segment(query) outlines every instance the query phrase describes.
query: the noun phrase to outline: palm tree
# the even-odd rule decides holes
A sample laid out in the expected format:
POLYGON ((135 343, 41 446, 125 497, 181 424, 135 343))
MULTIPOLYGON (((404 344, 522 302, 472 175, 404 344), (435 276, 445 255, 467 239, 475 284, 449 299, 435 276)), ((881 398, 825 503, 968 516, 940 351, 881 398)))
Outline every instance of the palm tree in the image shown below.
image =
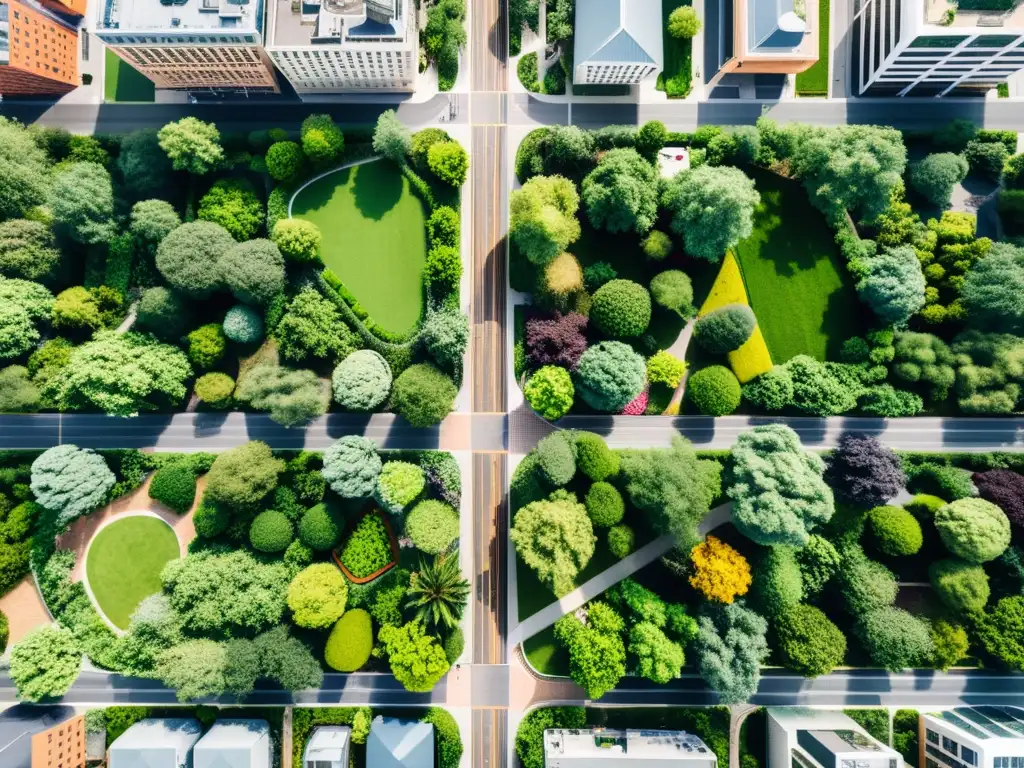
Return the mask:
POLYGON ((469 581, 463 577, 459 567, 458 558, 437 555, 432 563, 421 561, 419 570, 412 575, 407 595, 409 599, 406 607, 415 610, 417 619, 423 621, 425 626, 445 630, 453 629, 458 625, 467 603, 471 587, 469 581))

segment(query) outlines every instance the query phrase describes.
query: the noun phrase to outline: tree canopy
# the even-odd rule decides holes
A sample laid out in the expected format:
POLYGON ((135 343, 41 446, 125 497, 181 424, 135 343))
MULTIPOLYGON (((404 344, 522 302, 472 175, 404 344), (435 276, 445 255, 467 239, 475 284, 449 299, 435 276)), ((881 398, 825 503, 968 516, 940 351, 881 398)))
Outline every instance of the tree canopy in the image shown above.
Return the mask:
POLYGON ((528 259, 539 266, 544 266, 566 250, 567 246, 579 238, 581 231, 576 215, 579 204, 579 197, 574 184, 566 178, 559 176, 537 176, 526 182, 522 188, 513 192, 510 201, 510 238, 528 259))
POLYGON ((908 245, 886 250, 875 256, 864 258, 858 261, 859 280, 856 287, 861 299, 873 310, 883 325, 901 327, 925 305, 925 295, 926 283, 920 262, 913 248, 908 245))
POLYGON ((745 607, 741 601, 722 606, 713 606, 698 618, 699 632, 693 643, 696 654, 698 671, 702 678, 719 696, 720 703, 729 705, 747 701, 756 691, 760 676, 760 668, 770 654, 766 639, 767 621, 745 607))
POLYGON ((78 517, 91 512, 106 502, 108 495, 116 480, 103 457, 88 449, 81 449, 71 444, 64 444, 45 450, 31 465, 31 489, 36 502, 54 514, 57 525, 61 527, 78 517))
POLYGON ((671 230, 684 238, 684 249, 690 255, 717 263, 727 250, 752 233, 754 210, 761 200, 753 181, 737 168, 703 166, 679 174, 666 184, 662 197, 662 204, 671 212, 671 230))
POLYGON ((55 219, 66 228, 72 238, 84 244, 91 245, 108 241, 117 233, 116 225, 113 220, 114 207, 113 190, 109 173, 103 166, 89 162, 72 163, 54 176, 49 199, 49 207, 55 219))
POLYGON ((572 494, 557 492, 548 499, 532 502, 516 512, 509 535, 523 561, 537 572, 538 578, 559 596, 566 594, 574 588, 574 578, 588 563, 594 552, 596 540, 591 522, 585 508, 572 494))
POLYGON ((995 243, 984 258, 975 262, 966 275, 961 293, 961 299, 971 322, 983 327, 987 327, 1017 334, 1024 332, 1024 249, 1005 243, 995 243))
POLYGON ((658 196, 658 176, 652 164, 631 148, 611 149, 603 155, 596 168, 585 177, 582 184, 582 197, 589 219, 594 227, 612 232, 622 232, 633 231, 642 234, 650 230, 657 218, 658 196))
POLYGON ((168 124, 159 130, 158 137, 160 146, 171 160, 174 170, 181 170, 197 175, 203 175, 217 168, 224 159, 224 153, 220 143, 220 134, 215 125, 190 116, 168 124))

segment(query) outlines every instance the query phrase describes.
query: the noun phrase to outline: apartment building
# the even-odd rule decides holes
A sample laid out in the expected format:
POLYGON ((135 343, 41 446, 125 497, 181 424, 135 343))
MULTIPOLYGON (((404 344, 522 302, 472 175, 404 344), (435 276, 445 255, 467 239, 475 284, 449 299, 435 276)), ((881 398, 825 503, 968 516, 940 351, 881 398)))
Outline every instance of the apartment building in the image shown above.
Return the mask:
POLYGON ((904 761, 898 752, 874 738, 842 711, 794 707, 775 707, 767 709, 768 741, 768 768, 904 768, 904 761))
POLYGON ((854 0, 854 18, 851 35, 853 54, 852 83, 855 94, 867 96, 929 96, 964 95, 993 88, 1024 67, 1024 4, 1007 11, 993 11, 958 9, 956 3, 948 0, 854 0))
POLYGON ((79 86, 78 55, 78 25, 85 12, 85 0, 45 0, 4 0, 0 5, 0 95, 64 95, 79 86))
POLYGON ((33 735, 31 743, 31 768, 86 768, 86 743, 84 715, 77 715, 44 731, 33 735))
POLYGON ((333 91, 363 90, 410 91, 415 88, 418 65, 418 39, 415 3, 411 0, 268 0, 267 48, 270 58, 300 96, 333 91))
POLYGON ((717 757, 698 736, 681 731, 647 730, 587 729, 548 729, 544 733, 545 768, 630 768, 644 764, 698 768, 717 768, 717 757))
POLYGON ((922 714, 920 718, 919 761, 920 768, 1024 768, 1024 708, 1012 706, 982 706, 978 707, 962 707, 938 713, 922 714))
POLYGON ((263 47, 264 0, 104 0, 105 5, 95 33, 112 51, 153 82, 157 88, 182 89, 241 90, 260 92, 275 92, 279 91, 272 65, 263 47))
POLYGON ((661 71, 663 67, 663 49, 661 0, 577 0, 575 9, 574 62, 573 82, 577 84, 598 84, 633 85, 661 71))

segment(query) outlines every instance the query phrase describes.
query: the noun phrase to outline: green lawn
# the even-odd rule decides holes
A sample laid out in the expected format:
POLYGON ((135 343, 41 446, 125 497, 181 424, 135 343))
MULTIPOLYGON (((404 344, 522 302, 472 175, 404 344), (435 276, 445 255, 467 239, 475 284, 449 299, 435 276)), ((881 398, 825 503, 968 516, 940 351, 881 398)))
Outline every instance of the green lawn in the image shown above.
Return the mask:
POLYGON ((861 307, 831 231, 820 212, 812 207, 803 186, 764 170, 750 169, 761 196, 761 204, 755 214, 754 233, 736 246, 735 252, 742 270, 751 305, 756 314, 774 363, 782 363, 796 355, 807 354, 819 360, 836 359, 843 340, 862 332, 861 307))
POLYGON ((106 102, 153 102, 155 97, 155 87, 151 81, 114 54, 111 50, 107 49, 105 53, 105 64, 104 97, 106 102))
MULTIPOLYGON (((829 81, 830 23, 830 0, 818 0, 819 8, 819 41, 818 61, 809 69, 796 75, 796 90, 798 95, 805 96, 827 96, 829 81)), ((810 3, 815 0, 805 0, 810 3)))
POLYGON ((116 521, 104 527, 91 542, 87 553, 86 572, 88 582, 99 606, 108 619, 120 628, 127 628, 130 615, 144 598, 161 590, 160 573, 165 564, 179 556, 179 545, 173 529, 161 519, 139 515, 116 521))
POLYGON ((395 333, 408 332, 420 320, 423 304, 422 274, 426 253, 425 208, 395 164, 379 160, 330 174, 302 189, 295 197, 292 206, 292 215, 315 223, 323 234, 322 259, 341 280, 380 326, 395 333))
POLYGON ((657 89, 665 92, 669 98, 685 98, 691 90, 692 76, 692 42, 688 39, 682 40, 672 37, 668 32, 668 20, 672 11, 679 7, 692 5, 692 0, 663 0, 662 4, 663 18, 662 23, 664 62, 664 68, 657 78, 657 89))

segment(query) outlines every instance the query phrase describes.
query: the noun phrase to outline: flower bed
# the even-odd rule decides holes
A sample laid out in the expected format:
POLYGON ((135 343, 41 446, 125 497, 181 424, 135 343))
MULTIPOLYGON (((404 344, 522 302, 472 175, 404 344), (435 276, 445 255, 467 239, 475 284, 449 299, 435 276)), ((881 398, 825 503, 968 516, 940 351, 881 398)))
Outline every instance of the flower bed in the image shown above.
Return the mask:
POLYGON ((355 524, 343 547, 333 552, 332 556, 350 581, 359 584, 365 584, 381 576, 397 564, 398 556, 398 547, 389 522, 378 510, 369 510, 355 524))

